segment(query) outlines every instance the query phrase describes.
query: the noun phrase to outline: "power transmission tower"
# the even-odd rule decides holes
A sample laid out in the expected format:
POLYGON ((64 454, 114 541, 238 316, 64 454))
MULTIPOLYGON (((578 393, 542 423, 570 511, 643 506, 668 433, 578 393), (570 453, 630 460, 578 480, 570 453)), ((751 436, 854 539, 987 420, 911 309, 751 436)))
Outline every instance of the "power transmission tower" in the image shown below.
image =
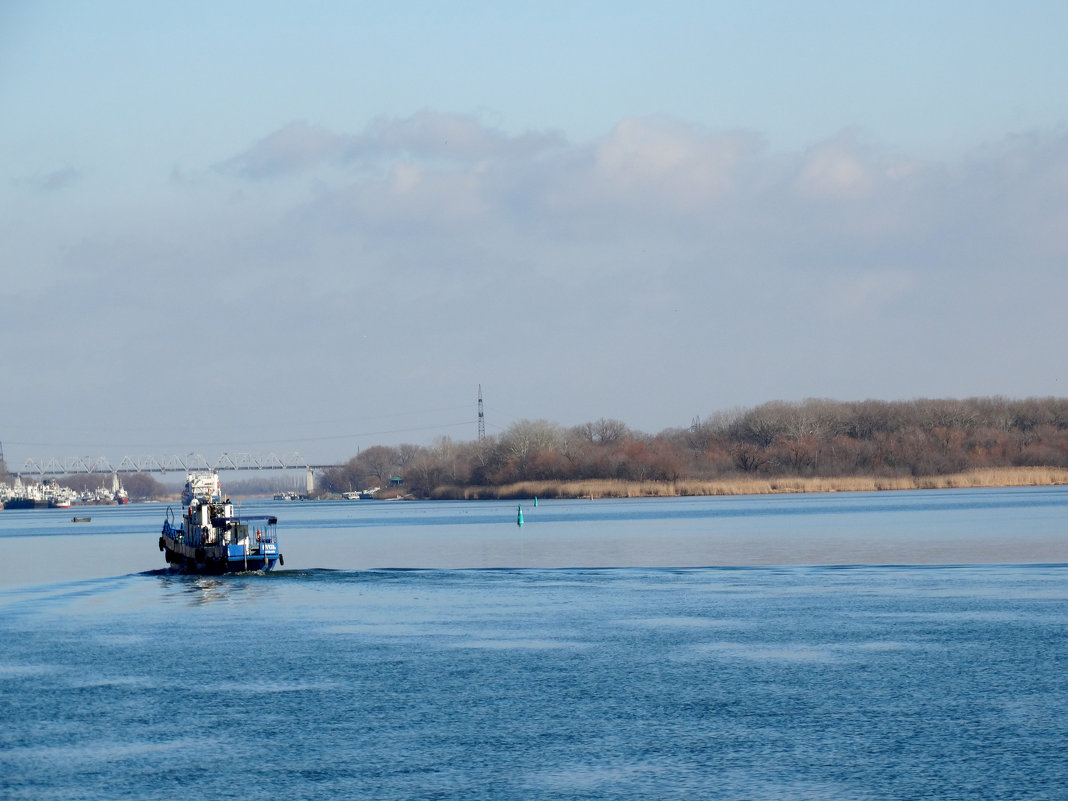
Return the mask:
POLYGON ((478 439, 481 443, 485 438, 485 425, 483 401, 481 386, 479 383, 478 390, 478 439))

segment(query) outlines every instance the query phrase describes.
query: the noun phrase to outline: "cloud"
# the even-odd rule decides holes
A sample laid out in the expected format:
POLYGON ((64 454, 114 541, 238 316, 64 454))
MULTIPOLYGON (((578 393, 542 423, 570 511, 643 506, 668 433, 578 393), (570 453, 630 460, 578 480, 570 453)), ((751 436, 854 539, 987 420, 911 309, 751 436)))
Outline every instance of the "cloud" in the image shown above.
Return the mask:
POLYGON ((1014 138, 954 162, 935 163, 905 156, 848 131, 797 152, 772 152, 760 136, 745 131, 719 132, 665 118, 629 118, 592 143, 569 143, 554 133, 507 134, 470 116, 425 111, 403 119, 378 119, 355 134, 333 133, 299 122, 273 133, 223 164, 233 178, 254 179, 321 168, 316 176, 330 178, 302 191, 280 186, 272 207, 288 208, 284 219, 271 221, 271 238, 289 237, 291 251, 355 242, 408 264, 436 262, 435 255, 405 256, 400 252, 448 248, 475 273, 483 263, 525 263, 527 271, 579 282, 573 261, 584 258, 589 275, 608 273, 638 280, 684 267, 698 277, 766 274, 863 275, 840 305, 851 307, 879 296, 901 296, 917 286, 909 276, 961 276, 999 268, 1010 258, 1036 270, 1066 250, 1063 224, 1068 215, 1068 138, 1057 132, 1014 138))
POLYGON ((337 134, 306 122, 293 122, 259 140, 247 150, 216 165, 219 171, 251 179, 260 179, 307 170, 321 165, 356 166, 379 163, 384 160, 399 159, 446 164, 473 164, 490 160, 528 156, 564 145, 563 135, 555 132, 530 132, 517 136, 510 136, 482 124, 474 116, 422 111, 403 119, 379 118, 370 123, 364 131, 354 134, 337 134))
POLYGON ((67 166, 54 171, 33 177, 27 180, 26 184, 42 192, 57 192, 77 184, 82 178, 82 173, 73 167, 67 166))
POLYGON ((511 136, 482 124, 473 116, 423 110, 405 119, 380 118, 371 123, 365 132, 349 138, 346 153, 347 159, 356 160, 392 156, 404 156, 421 160, 439 160, 446 163, 460 163, 475 164, 488 160, 534 156, 549 149, 560 148, 567 142, 560 132, 527 132, 517 136, 511 136))
POLYGON ((249 179, 262 179, 277 175, 300 171, 335 159, 344 151, 346 138, 301 121, 292 123, 262 138, 247 150, 217 165, 219 171, 233 173, 249 179))
POLYGON ((867 166, 858 154, 835 144, 826 144, 807 154, 795 185, 801 194, 816 198, 841 197, 862 197, 870 194, 874 187, 874 180, 867 166))
MULTIPOLYGON (((244 398, 219 399, 219 419, 246 420, 266 430, 311 402, 322 420, 378 415, 391 397, 462 396, 480 382, 492 388, 496 414, 576 423, 607 416, 651 432, 732 405, 814 396, 843 398, 1052 393, 1067 273, 1068 135, 1056 131, 1013 137, 952 160, 919 159, 848 131, 793 151, 774 151, 752 131, 716 131, 661 117, 626 119, 593 141, 571 142, 552 132, 509 133, 469 116, 422 112, 403 119, 378 119, 356 132, 330 131, 302 121, 265 135, 206 173, 190 167, 190 180, 165 181, 118 211, 102 206, 89 227, 80 211, 101 187, 85 176, 77 192, 19 205, 21 225, 8 222, 4 241, 26 276, 5 294, 11 330, 36 330, 44 313, 70 327, 56 330, 55 343, 118 318, 141 333, 125 346, 128 364, 165 363, 191 329, 212 331, 213 347, 245 373, 272 375, 272 392, 250 412, 244 398), (199 302, 205 286, 239 310, 220 319, 217 304, 199 302), (361 354, 356 370, 338 369, 355 345, 361 354), (52 277, 45 293, 38 275, 52 277)), ((168 380, 163 366, 110 404, 156 410, 148 393, 168 380)), ((90 366, 74 366, 71 383, 91 381, 90 366)))
POLYGON ((654 188, 678 193, 694 199, 724 194, 737 188, 738 172, 743 162, 756 156, 764 145, 755 135, 742 132, 730 133, 705 133, 694 127, 665 119, 631 118, 623 121, 595 147, 595 163, 597 178, 614 189, 630 188, 639 191, 654 188))
POLYGON ((1053 133, 1032 132, 1025 135, 1015 135, 987 146, 971 156, 953 171, 952 177, 968 210, 1014 242, 1025 241, 1045 257, 1064 259, 1068 254, 1068 129, 1053 133))

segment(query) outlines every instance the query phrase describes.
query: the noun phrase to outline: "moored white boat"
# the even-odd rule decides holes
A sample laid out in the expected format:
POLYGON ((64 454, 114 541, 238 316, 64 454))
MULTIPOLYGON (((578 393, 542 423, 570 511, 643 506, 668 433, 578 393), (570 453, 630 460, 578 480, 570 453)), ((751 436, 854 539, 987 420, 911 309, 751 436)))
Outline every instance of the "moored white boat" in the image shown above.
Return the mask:
POLYGON ((219 476, 213 469, 204 471, 195 471, 187 473, 187 479, 181 495, 181 504, 186 507, 196 498, 205 496, 216 497, 220 494, 219 476))

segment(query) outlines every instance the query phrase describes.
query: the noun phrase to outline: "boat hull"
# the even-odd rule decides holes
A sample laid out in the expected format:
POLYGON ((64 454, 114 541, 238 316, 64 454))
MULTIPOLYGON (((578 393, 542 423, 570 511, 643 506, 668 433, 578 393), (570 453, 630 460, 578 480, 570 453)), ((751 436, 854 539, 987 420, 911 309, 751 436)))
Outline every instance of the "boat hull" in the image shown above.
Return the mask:
POLYGON ((12 498, 4 502, 2 508, 8 510, 48 508, 48 501, 31 498, 21 497, 12 498))
POLYGON ((176 541, 171 537, 162 534, 159 539, 160 550, 164 552, 170 570, 174 572, 202 575, 220 575, 230 573, 253 572, 266 572, 272 570, 277 564, 285 564, 281 553, 263 553, 255 551, 248 553, 236 553, 231 546, 221 545, 193 547, 176 541))

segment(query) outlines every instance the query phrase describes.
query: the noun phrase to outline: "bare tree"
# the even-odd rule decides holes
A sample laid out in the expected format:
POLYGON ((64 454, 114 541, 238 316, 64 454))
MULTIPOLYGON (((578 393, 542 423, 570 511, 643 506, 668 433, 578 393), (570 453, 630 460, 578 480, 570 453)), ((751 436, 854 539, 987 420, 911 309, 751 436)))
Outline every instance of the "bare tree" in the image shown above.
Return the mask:
POLYGON ((408 443, 399 445, 396 449, 397 457, 397 466, 402 469, 407 467, 423 450, 420 446, 408 443))
POLYGON ((612 444, 629 435, 629 428, 620 420, 601 418, 596 421, 587 423, 576 427, 578 434, 592 443, 601 444, 612 444))
POLYGON ((358 465, 362 467, 364 474, 361 481, 366 484, 376 479, 380 484, 388 484, 395 466, 399 463, 399 455, 396 448, 385 446, 372 446, 361 452, 357 458, 358 465))
POLYGON ((511 425, 500 437, 500 447, 512 457, 520 461, 538 451, 553 449, 563 440, 564 436, 562 429, 557 425, 544 420, 522 420, 511 425))

